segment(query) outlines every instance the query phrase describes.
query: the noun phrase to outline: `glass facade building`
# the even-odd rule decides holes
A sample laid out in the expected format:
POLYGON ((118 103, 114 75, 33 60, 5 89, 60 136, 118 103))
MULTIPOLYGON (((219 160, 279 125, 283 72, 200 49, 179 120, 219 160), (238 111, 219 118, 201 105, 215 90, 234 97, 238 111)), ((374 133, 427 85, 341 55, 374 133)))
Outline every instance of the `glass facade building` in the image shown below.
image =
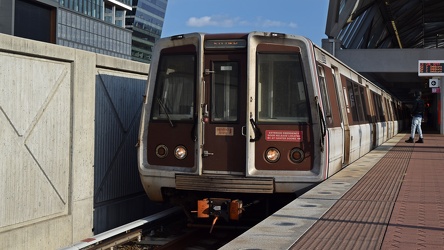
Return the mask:
POLYGON ((74 48, 146 63, 150 63, 152 47, 161 36, 162 29, 168 0, 36 0, 0 0, 2 2, 0 10, 0 32, 25 38, 62 45, 74 48))
POLYGON ((121 27, 83 15, 71 10, 60 8, 57 14, 57 44, 78 49, 86 50, 96 53, 127 59, 131 59, 131 31, 121 27))
POLYGON ((126 28, 133 31, 132 36, 132 41, 131 56, 132 60, 148 63, 151 61, 152 48, 155 42, 160 39, 168 0, 133 0, 133 8, 131 12, 127 13, 126 22, 126 28))
POLYGON ((92 51, 100 53, 104 51, 114 56, 118 56, 123 53, 128 53, 130 59, 141 62, 148 63, 151 61, 151 54, 153 45, 161 36, 162 29, 168 0, 65 0, 54 0, 59 1, 60 5, 73 11, 73 13, 64 17, 64 14, 58 15, 67 21, 57 27, 60 28, 59 33, 62 44, 75 44, 80 48, 87 46, 84 42, 81 43, 69 41, 69 37, 78 37, 78 32, 84 33, 90 33, 94 36, 93 44, 87 44, 92 47, 92 51), (130 51, 125 46, 128 42, 128 37, 119 30, 115 30, 111 27, 103 28, 104 24, 94 25, 87 20, 83 21, 86 17, 75 16, 74 12, 78 13, 94 18, 100 19, 115 26, 125 28, 132 31, 132 38, 130 42, 130 51), (76 25, 70 25, 69 18, 74 19, 82 19, 80 28, 76 25), (113 30, 108 43, 104 43, 109 30, 113 30), (119 42, 116 39, 124 39, 119 42))
POLYGON ((103 20, 106 22, 114 24, 120 27, 124 27, 124 23, 126 11, 131 11, 132 7, 132 0, 68 0, 54 0, 59 2, 60 5, 66 8, 70 9, 74 11, 91 17, 103 20))
POLYGON ((103 15, 103 0, 58 0, 60 5, 64 7, 72 10, 79 13, 90 16, 95 18, 102 19, 103 15))
POLYGON ((132 7, 132 0, 55 0, 61 5, 57 14, 57 43, 66 46, 91 51, 97 53, 128 59, 131 59, 131 31, 124 29, 124 22, 127 11, 131 11, 132 7))

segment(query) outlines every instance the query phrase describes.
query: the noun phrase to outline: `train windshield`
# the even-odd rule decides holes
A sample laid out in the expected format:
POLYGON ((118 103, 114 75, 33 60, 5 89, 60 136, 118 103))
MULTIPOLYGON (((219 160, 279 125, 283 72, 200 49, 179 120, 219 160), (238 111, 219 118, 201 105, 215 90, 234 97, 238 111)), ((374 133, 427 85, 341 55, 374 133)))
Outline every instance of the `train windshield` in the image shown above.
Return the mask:
POLYGON ((284 123, 309 122, 308 108, 304 80, 300 58, 299 54, 295 53, 289 54, 281 54, 259 53, 258 58, 257 96, 258 102, 258 121, 263 122, 284 123))
POLYGON ((160 61, 157 75, 155 92, 153 97, 152 118, 154 120, 193 120, 194 104, 194 95, 195 89, 194 85, 195 75, 195 55, 162 55, 160 61))

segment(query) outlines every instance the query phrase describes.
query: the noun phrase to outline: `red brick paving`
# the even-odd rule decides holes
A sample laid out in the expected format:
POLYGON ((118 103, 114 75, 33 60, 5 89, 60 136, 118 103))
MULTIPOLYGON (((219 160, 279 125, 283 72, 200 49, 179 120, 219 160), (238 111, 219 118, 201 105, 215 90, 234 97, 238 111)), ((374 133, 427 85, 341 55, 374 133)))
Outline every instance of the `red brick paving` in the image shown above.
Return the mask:
POLYGON ((383 242, 382 249, 444 249, 444 135, 434 135, 426 138, 424 144, 415 144, 413 151, 403 183, 394 207, 394 211, 389 222, 386 235, 383 242))
POLYGON ((348 192, 305 234, 293 245, 291 249, 411 249, 444 249, 444 135, 435 134, 431 135, 425 134, 425 144, 403 142, 408 136, 395 146, 348 192))

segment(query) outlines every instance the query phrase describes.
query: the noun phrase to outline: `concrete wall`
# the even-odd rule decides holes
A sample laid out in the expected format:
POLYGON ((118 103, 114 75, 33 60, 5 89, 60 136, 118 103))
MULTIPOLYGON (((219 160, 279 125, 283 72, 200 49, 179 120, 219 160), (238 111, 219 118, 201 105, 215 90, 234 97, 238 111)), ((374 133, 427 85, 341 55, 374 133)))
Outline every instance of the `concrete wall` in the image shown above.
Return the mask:
POLYGON ((95 105, 95 147, 94 176, 94 233, 97 234, 156 212, 162 209, 159 205, 150 202, 144 191, 140 181, 137 164, 137 144, 141 110, 145 92, 147 75, 134 72, 118 71, 126 65, 119 65, 119 62, 128 62, 116 59, 112 60, 108 57, 99 57, 96 74, 95 105))
POLYGON ((132 75, 138 75, 138 79, 145 77, 148 71, 148 65, 101 55, 51 44, 43 43, 0 34, 0 235, 1 249, 55 249, 66 246, 93 235, 94 179, 95 135, 95 112, 96 76, 105 69, 113 74, 123 74, 125 79, 130 79, 132 75))

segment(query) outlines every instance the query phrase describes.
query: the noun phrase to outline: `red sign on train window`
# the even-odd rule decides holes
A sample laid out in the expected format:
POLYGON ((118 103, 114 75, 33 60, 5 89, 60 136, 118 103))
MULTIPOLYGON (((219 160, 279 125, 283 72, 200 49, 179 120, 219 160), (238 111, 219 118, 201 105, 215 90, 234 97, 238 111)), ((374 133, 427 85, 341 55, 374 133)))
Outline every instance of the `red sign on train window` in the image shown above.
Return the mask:
POLYGON ((292 142, 301 142, 303 137, 303 133, 302 131, 292 130, 266 130, 265 133, 265 137, 266 141, 273 141, 292 142))

